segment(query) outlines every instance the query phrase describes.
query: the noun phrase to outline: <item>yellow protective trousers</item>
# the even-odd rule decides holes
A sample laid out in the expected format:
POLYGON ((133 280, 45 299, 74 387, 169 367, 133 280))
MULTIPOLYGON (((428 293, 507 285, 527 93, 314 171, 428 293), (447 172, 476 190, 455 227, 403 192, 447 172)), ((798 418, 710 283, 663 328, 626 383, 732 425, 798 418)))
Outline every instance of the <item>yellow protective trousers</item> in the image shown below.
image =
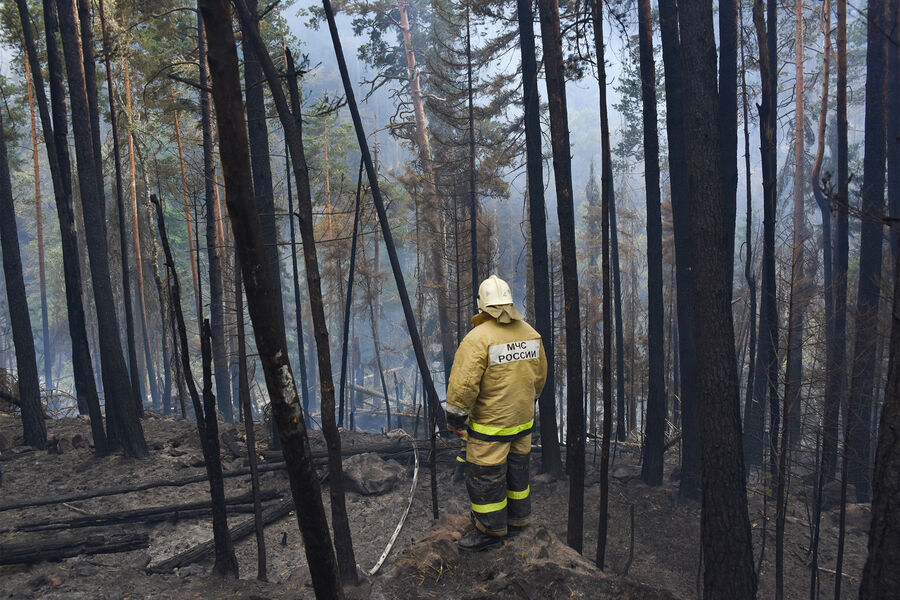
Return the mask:
POLYGON ((490 441, 474 438, 470 435, 466 445, 466 483, 472 506, 472 518, 476 527, 485 534, 496 536, 506 536, 508 525, 522 526, 529 525, 531 510, 529 478, 529 467, 531 436, 530 431, 512 440, 502 441, 490 441))

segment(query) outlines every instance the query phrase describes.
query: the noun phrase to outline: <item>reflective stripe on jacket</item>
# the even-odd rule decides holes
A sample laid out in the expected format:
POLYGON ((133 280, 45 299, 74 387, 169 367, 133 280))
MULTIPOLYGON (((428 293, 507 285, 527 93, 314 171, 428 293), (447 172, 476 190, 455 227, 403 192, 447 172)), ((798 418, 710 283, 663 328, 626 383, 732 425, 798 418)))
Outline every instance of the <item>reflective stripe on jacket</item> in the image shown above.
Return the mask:
POLYGON ((466 413, 469 418, 469 437, 488 440, 508 441, 516 438, 531 430, 534 422, 534 402, 544 386, 547 369, 547 362, 540 336, 530 325, 518 319, 503 325, 484 312, 472 319, 476 326, 465 337, 456 352, 447 390, 447 412, 466 413))

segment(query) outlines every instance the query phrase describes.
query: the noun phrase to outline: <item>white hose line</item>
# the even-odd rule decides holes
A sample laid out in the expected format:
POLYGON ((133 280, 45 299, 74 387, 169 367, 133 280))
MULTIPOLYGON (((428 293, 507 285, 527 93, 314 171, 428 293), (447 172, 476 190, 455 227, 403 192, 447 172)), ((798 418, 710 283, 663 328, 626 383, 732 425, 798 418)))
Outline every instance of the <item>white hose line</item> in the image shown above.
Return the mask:
POLYGON ((406 436, 411 442, 414 453, 415 464, 412 485, 410 491, 408 504, 399 521, 385 549, 377 562, 371 570, 361 569, 367 574, 371 576, 376 574, 389 554, 394 544, 402 529, 412 504, 417 484, 419 469, 419 458, 417 448, 415 441, 412 436, 406 436))

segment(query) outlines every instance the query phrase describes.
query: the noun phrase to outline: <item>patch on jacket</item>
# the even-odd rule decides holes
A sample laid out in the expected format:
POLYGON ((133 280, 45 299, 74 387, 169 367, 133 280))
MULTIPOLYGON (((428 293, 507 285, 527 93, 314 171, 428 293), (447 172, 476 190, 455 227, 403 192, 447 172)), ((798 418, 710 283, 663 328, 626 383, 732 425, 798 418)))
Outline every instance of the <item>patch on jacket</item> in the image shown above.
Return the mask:
POLYGON ((498 365, 518 361, 539 358, 540 352, 540 339, 534 339, 525 341, 511 342, 498 345, 493 345, 489 346, 490 365, 498 365))

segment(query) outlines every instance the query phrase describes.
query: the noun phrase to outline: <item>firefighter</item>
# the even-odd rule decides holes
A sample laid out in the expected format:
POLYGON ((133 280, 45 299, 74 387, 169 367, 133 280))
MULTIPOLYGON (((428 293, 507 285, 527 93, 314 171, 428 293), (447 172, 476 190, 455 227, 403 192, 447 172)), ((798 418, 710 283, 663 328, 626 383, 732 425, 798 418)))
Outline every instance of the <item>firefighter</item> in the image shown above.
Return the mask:
POLYGON ((509 284, 493 274, 479 286, 477 304, 479 312, 471 319, 474 327, 462 341, 455 355, 448 385, 446 411, 448 424, 460 435, 466 430, 466 485, 471 503, 474 532, 459 539, 460 550, 479 551, 499 546, 507 535, 513 536, 529 524, 531 511, 529 492, 529 461, 535 402, 545 383, 547 363, 540 335, 524 321, 523 315, 515 308, 509 284))

